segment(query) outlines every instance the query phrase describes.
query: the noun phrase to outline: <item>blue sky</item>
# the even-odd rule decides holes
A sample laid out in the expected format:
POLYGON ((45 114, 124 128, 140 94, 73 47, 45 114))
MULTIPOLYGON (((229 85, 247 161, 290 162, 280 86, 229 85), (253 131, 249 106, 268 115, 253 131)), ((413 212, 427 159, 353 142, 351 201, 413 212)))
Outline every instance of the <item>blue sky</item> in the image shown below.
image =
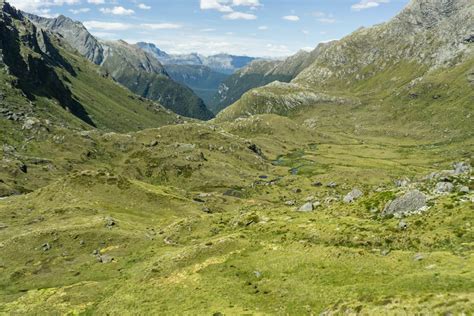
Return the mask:
POLYGON ((223 52, 242 55, 257 56, 288 56, 300 50, 313 48, 320 42, 341 38, 362 26, 368 26, 386 21, 396 15, 407 4, 409 0, 152 0, 9 0, 14 6, 29 12, 51 17, 63 14, 84 23, 93 34, 104 39, 123 39, 131 43, 142 41, 152 42, 165 51, 172 53, 184 53, 197 52, 207 55, 223 52))

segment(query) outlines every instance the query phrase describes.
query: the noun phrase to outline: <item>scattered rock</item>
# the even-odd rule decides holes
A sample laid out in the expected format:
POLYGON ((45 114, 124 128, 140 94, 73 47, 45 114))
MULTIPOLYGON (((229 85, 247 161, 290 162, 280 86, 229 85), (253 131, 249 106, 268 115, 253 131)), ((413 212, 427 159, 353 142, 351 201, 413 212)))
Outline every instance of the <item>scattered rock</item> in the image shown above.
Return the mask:
POLYGON ((454 174, 456 175, 470 173, 471 171, 471 166, 469 163, 465 162, 456 162, 458 163, 454 163, 453 166, 454 174))
POLYGON ((413 260, 416 261, 420 261, 424 259, 425 257, 423 254, 419 253, 418 253, 414 255, 413 260))
POLYGON ((312 186, 319 187, 321 187, 323 185, 322 182, 317 181, 313 183, 312 186))
POLYGON ((255 144, 250 144, 252 145, 248 146, 248 149, 252 151, 256 154, 261 157, 263 157, 263 153, 261 149, 255 144))
POLYGON ((204 213, 211 214, 212 212, 212 210, 208 207, 203 207, 202 210, 204 213))
POLYGON ((44 243, 41 247, 44 252, 45 250, 45 252, 50 250, 52 247, 49 243, 44 243))
POLYGON ((114 257, 113 257, 109 255, 98 255, 97 260, 98 258, 98 261, 104 264, 106 264, 110 263, 114 261, 114 257))
POLYGON ((38 119, 34 118, 30 118, 26 119, 22 127, 23 130, 30 130, 34 128, 35 126, 36 125, 40 123, 40 121, 38 119))
POLYGON ((406 230, 408 228, 408 224, 403 220, 401 220, 398 225, 399 229, 402 230, 406 230))
POLYGON ((417 190, 412 190, 390 202, 386 205, 382 213, 382 216, 389 216, 391 215, 399 217, 412 214, 420 211, 426 208, 426 196, 421 192, 417 190))
POLYGON ((0 223, 0 230, 2 230, 8 228, 8 225, 4 224, 5 223, 0 223))
POLYGON ((291 191, 294 193, 300 193, 303 191, 301 189, 297 188, 296 188, 291 191))
POLYGON ((360 190, 356 188, 354 189, 344 197, 343 202, 346 203, 351 203, 355 201, 361 197, 363 196, 363 192, 360 190))
POLYGON ((292 200, 288 201, 287 202, 286 200, 285 205, 289 206, 293 206, 296 205, 296 201, 292 200))
POLYGON ((460 194, 461 193, 468 194, 470 193, 470 191, 469 187, 465 186, 461 186, 459 189, 460 194))
POLYGON ((309 202, 305 204, 298 209, 298 212, 310 212, 314 211, 314 207, 312 202, 309 202))
POLYGON ((147 146, 148 147, 155 147, 160 143, 156 140, 154 140, 150 142, 147 146))
POLYGON ((254 273, 257 278, 261 278, 262 277, 262 273, 258 271, 254 271, 254 273))
POLYGON ((26 164, 22 163, 19 165, 19 167, 20 171, 24 173, 27 173, 28 172, 28 168, 26 164))
POLYGON ((243 198, 244 194, 241 191, 233 189, 229 189, 222 194, 225 196, 229 196, 237 198, 243 198))
POLYGON ((109 229, 111 229, 117 225, 117 222, 111 217, 106 217, 105 220, 105 227, 109 229))
POLYGON ((333 182, 331 182, 327 184, 327 187, 330 188, 336 188, 337 187, 337 183, 333 182))
POLYGON ((405 178, 406 179, 400 179, 395 181, 395 184, 396 186, 401 188, 406 187, 408 186, 410 182, 409 180, 405 178))
POLYGON ((436 184, 435 192, 439 194, 448 193, 452 192, 454 188, 454 186, 452 183, 448 182, 440 182, 436 184))

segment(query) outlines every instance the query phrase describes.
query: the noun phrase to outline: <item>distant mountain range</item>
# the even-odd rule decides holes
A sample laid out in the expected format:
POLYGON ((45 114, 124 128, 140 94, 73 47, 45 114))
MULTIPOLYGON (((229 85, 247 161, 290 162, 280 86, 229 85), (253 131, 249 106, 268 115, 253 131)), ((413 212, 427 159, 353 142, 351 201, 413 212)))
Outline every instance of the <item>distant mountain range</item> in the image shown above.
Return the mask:
POLYGON ((176 65, 199 66, 205 66, 216 72, 227 74, 229 75, 242 68, 258 58, 243 56, 238 56, 227 54, 219 54, 210 56, 206 56, 196 53, 175 55, 166 53, 151 43, 140 42, 135 45, 152 54, 164 65, 176 65))
MULTIPOLYGON (((218 97, 221 86, 226 79, 240 69, 247 66, 255 61, 260 60, 256 58, 243 56, 237 56, 226 54, 219 54, 211 56, 205 56, 197 53, 176 55, 166 53, 155 45, 151 43, 140 42, 135 45, 156 57, 164 66, 171 78, 178 82, 191 88, 197 95, 203 99, 208 107, 215 113, 218 113, 214 110, 224 108, 233 102, 226 102, 220 103, 221 98, 218 97)), ((257 87, 255 84, 252 88, 257 87)))
POLYGON ((25 15, 38 26, 59 35, 70 45, 86 58, 100 66, 102 74, 110 76, 115 80, 139 95, 159 102, 176 113, 184 116, 206 120, 212 118, 213 114, 207 109, 204 101, 200 98, 188 87, 173 80, 166 71, 162 64, 152 55, 138 48, 123 41, 100 41, 90 34, 82 24, 64 16, 51 19, 25 13, 25 15))

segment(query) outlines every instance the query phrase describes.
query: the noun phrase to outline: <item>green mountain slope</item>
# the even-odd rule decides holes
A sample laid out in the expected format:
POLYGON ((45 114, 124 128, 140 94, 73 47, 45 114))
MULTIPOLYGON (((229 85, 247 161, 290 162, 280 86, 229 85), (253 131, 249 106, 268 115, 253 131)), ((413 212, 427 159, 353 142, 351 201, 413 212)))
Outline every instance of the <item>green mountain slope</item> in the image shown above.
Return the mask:
POLYGON ((117 81, 139 95, 152 100, 156 100, 176 113, 181 115, 205 120, 213 117, 212 113, 207 109, 203 101, 194 94, 192 90, 170 79, 166 71, 159 61, 140 49, 123 41, 118 41, 114 42, 103 42, 105 53, 104 61, 101 66, 101 70, 104 74, 109 75, 117 81))
POLYGON ((81 23, 62 16, 53 19, 40 17, 27 13, 27 17, 40 27, 58 34, 63 38, 76 50, 91 61, 99 65, 104 73, 110 76, 115 80, 140 96, 159 102, 176 113, 181 115, 205 120, 213 117, 212 113, 208 110, 202 100, 190 89, 172 80, 159 61, 151 55, 123 41, 117 41, 101 42, 94 38, 81 23))
POLYGON ((206 66, 194 65, 182 65, 170 64, 164 66, 167 72, 172 79, 190 88, 204 101, 206 105, 210 104, 212 97, 217 93, 219 86, 229 75, 217 72, 206 66))
POLYGON ((388 124, 402 133, 410 131, 423 124, 431 117, 438 128, 434 132, 439 136, 440 129, 455 128, 458 136, 467 134, 472 135, 472 129, 466 121, 466 115, 472 111, 473 97, 472 80, 473 45, 470 39, 474 19, 471 1, 462 1, 439 3, 435 1, 414 1, 402 12, 390 22, 367 29, 361 29, 347 37, 322 49, 312 65, 303 70, 290 84, 271 85, 248 92, 236 103, 219 115, 220 120, 233 119, 240 116, 262 113, 276 113, 284 115, 297 115, 300 110, 307 114, 311 111, 318 111, 318 106, 328 102, 345 106, 337 106, 341 112, 350 111, 352 105, 361 105, 357 110, 365 122, 382 127, 388 124), (451 119, 443 119, 449 113, 451 119))
POLYGON ((90 128, 97 127, 104 129, 120 131, 138 130, 148 127, 155 127, 177 121, 176 116, 159 105, 150 101, 140 100, 132 94, 109 79, 99 76, 97 67, 78 55, 62 40, 36 27, 19 12, 7 4, 2 3, 1 20, 2 35, 1 39, 2 63, 6 66, 0 71, 4 84, 3 97, 6 109, 24 120, 30 115, 37 115, 65 125, 90 128))
POLYGON ((312 52, 301 51, 296 54, 285 59, 276 61, 258 60, 254 61, 249 65, 238 71, 226 80, 220 85, 219 90, 213 97, 210 103, 210 109, 215 113, 219 112, 235 102, 245 93, 252 89, 264 86, 275 81, 284 82, 289 82, 295 78, 298 74, 310 65, 317 57, 320 51, 332 43, 319 44, 312 52))

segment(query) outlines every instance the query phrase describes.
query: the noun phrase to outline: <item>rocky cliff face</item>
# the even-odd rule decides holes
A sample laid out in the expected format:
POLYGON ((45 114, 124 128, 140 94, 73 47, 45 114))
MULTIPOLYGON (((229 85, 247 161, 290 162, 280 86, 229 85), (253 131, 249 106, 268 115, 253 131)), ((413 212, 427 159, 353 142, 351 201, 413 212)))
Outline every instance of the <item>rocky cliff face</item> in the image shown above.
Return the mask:
POLYGON ((25 13, 25 16, 36 24, 43 28, 47 29, 60 35, 68 41, 68 43, 82 55, 91 61, 96 64, 101 64, 104 58, 104 51, 98 40, 90 34, 84 26, 79 22, 73 20, 62 15, 54 19, 44 18, 31 14, 25 13))
MULTIPOLYGON (((384 96, 406 94, 408 90, 428 85, 426 77, 436 75, 439 81, 444 80, 436 71, 456 67, 469 67, 473 60, 474 4, 471 0, 413 0, 403 11, 389 22, 372 27, 359 30, 339 41, 320 47, 311 64, 302 71, 292 82, 292 86, 281 89, 280 98, 284 98, 287 90, 306 90, 308 95, 314 92, 359 98, 361 102, 373 102, 367 100, 384 96)), ((260 105, 266 102, 262 99, 266 95, 270 96, 276 89, 266 87, 250 93, 240 101, 234 104, 233 109, 219 116, 227 119, 247 115, 254 108, 258 108, 267 113, 260 105), (251 97, 258 94, 258 98, 251 97)), ((311 97, 305 102, 297 102, 300 107, 317 105, 311 97)), ((447 94, 450 87, 443 86, 447 94)), ((291 102, 290 96, 287 102, 291 102)))
POLYGON ((92 62, 99 65, 103 73, 110 76, 133 92, 139 95, 161 103, 167 108, 181 115, 201 119, 209 119, 214 116, 206 107, 203 101, 189 88, 176 82, 170 77, 161 63, 150 53, 135 46, 122 41, 116 41, 102 42, 93 37, 81 23, 63 16, 53 19, 39 17, 31 14, 26 14, 29 19, 40 28, 59 35, 73 48, 92 62))
POLYGON ((157 104, 150 101, 140 100, 129 91, 99 74, 99 68, 80 55, 66 43, 61 36, 38 27, 20 12, 4 2, 0 2, 0 123, 4 137, 8 135, 21 135, 22 130, 42 129, 47 131, 54 126, 64 126, 70 128, 90 128, 94 127, 118 131, 136 130, 145 126, 154 127, 178 121, 176 115, 157 104))
POLYGON ((398 15, 389 22, 370 28, 360 30, 341 40, 321 53, 313 65, 305 70, 296 78, 295 82, 312 87, 328 87, 325 83, 332 84, 331 80, 364 80, 400 62, 414 63, 432 69, 451 65, 472 55, 473 49, 470 39, 474 32, 474 3, 469 0, 414 0, 398 15))
POLYGON ((152 100, 157 100, 166 107, 178 114, 185 116, 205 120, 210 119, 214 116, 206 107, 204 103, 200 98, 196 96, 192 90, 172 80, 161 63, 151 55, 143 50, 135 46, 122 41, 113 41, 109 42, 100 42, 104 48, 104 59, 101 68, 105 75, 109 75, 123 85, 139 95, 152 100))

